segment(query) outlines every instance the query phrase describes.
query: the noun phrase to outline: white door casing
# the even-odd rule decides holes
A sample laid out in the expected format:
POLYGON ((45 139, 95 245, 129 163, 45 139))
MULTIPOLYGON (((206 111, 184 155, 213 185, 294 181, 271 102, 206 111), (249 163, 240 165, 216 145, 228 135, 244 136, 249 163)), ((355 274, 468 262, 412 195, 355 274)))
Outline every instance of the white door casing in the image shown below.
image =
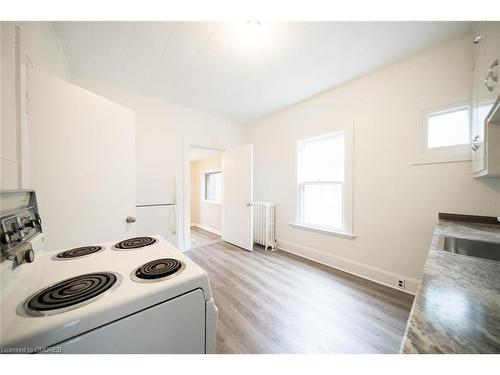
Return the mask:
POLYGON ((222 228, 222 236, 223 240, 250 251, 253 251, 253 209, 252 205, 253 199, 253 144, 248 144, 224 151, 222 158, 223 182, 222 228))
POLYGON ((135 224, 126 223, 126 216, 135 216, 135 115, 133 111, 63 80, 29 68, 27 79, 28 96, 27 101, 27 137, 29 172, 29 186, 36 190, 43 230, 46 235, 46 249, 51 250, 122 239, 135 235, 135 224))

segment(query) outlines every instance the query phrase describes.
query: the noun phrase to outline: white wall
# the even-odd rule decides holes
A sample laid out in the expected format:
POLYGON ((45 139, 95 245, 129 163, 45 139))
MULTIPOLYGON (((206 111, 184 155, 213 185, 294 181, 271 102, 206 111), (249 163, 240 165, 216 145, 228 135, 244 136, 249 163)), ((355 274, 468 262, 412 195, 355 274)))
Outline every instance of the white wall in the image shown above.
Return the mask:
MULTIPOLYGON (((4 144, 3 137, 4 128, 3 127, 3 115, 2 111, 3 105, 3 79, 2 81, 4 63, 3 58, 3 22, 0 22, 0 191, 4 185, 4 167, 9 162, 4 161, 4 157, 3 144, 4 144)), ((5 184, 8 182, 6 180, 5 184)))
POLYGON ((221 159, 221 154, 219 153, 206 159, 191 162, 191 225, 197 225, 215 230, 215 232, 221 232, 221 204, 202 202, 202 193, 201 189, 202 179, 202 173, 206 171, 215 170, 219 170, 222 168, 221 159))
POLYGON ((424 109, 470 100, 472 83, 472 45, 470 36, 465 36, 379 70, 314 97, 257 122, 246 129, 248 142, 254 143, 255 199, 277 202, 277 237, 281 248, 395 287, 398 278, 407 279, 408 291, 415 291, 422 271, 438 212, 451 212, 499 216, 500 212, 500 179, 478 180, 472 178, 470 162, 433 165, 412 165, 416 154, 417 136, 424 109), (353 229, 356 239, 346 239, 290 228, 289 223, 295 221, 296 205, 296 140, 322 134, 347 126, 354 121, 354 178, 353 229))
POLYGON ((20 42, 18 72, 28 63, 40 70, 59 77, 67 79, 69 74, 68 63, 63 48, 62 42, 55 32, 53 24, 49 22, 1 22, 1 108, 1 178, 0 189, 15 189, 21 187, 21 171, 22 167, 21 148, 21 127, 19 113, 19 103, 20 94, 21 90, 19 72, 16 77, 15 31, 15 24, 20 27, 20 42))
POLYGON ((20 185, 19 176, 20 160, 18 138, 18 125, 16 117, 16 103, 15 68, 15 56, 14 27, 12 23, 2 22, 1 28, 2 32, 1 48, 2 52, 2 68, 1 72, 2 80, 2 84, 1 88, 2 94, 1 140, 1 166, 0 170, 1 176, 1 189, 12 189, 16 188, 20 185))
POLYGON ((151 193, 151 184, 165 183, 165 179, 171 178, 172 174, 176 176, 177 208, 177 235, 176 244, 183 248, 184 242, 178 235, 182 235, 184 208, 182 183, 184 175, 184 159, 187 147, 191 144, 223 149, 240 144, 243 140, 243 129, 219 118, 167 102, 147 97, 106 84, 91 81, 81 77, 74 76, 71 80, 82 87, 128 107, 135 111, 136 115, 136 196, 138 204, 149 202, 151 193))

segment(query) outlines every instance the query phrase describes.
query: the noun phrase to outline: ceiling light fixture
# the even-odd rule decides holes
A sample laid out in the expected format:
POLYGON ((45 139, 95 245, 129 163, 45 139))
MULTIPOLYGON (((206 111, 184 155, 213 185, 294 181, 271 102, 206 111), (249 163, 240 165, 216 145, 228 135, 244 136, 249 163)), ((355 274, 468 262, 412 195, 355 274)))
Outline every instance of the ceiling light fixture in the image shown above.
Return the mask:
POLYGON ((261 26, 261 25, 260 21, 252 20, 248 20, 247 23, 247 25, 248 27, 257 28, 255 27, 260 28, 261 26))
POLYGON ((244 23, 240 23, 236 25, 235 30, 236 41, 245 51, 252 52, 261 47, 265 34, 265 29, 260 21, 253 20, 249 20, 244 23))

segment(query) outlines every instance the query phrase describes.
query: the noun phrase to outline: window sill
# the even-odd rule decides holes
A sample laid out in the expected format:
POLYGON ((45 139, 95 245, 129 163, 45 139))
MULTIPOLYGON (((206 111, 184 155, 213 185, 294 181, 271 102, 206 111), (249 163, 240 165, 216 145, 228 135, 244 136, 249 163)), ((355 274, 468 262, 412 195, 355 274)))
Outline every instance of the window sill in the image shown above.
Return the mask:
POLYGON ((212 204, 221 205, 222 203, 221 201, 205 200, 201 200, 201 203, 205 203, 212 204))
POLYGON ((471 159, 472 160, 470 156, 464 156, 466 155, 459 157, 454 156, 446 157, 424 157, 417 160, 416 160, 410 164, 413 166, 431 164, 451 163, 462 162, 471 162, 471 159))
POLYGON ((354 234, 345 232, 340 230, 331 229, 307 225, 296 223, 290 223, 289 225, 293 228, 297 229, 310 231, 329 235, 339 237, 353 239, 356 237, 354 234))
POLYGON ((418 156, 411 165, 415 165, 436 164, 443 163, 466 162, 472 160, 472 156, 469 145, 464 150, 460 151, 450 152, 443 151, 439 152, 427 152, 418 156))

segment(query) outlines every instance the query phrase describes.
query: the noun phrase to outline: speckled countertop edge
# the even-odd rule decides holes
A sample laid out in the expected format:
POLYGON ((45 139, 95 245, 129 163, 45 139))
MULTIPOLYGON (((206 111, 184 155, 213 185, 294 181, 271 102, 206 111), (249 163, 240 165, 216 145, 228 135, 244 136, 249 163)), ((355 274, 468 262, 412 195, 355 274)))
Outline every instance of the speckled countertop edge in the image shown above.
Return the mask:
POLYGON ((500 352, 500 262, 492 261, 448 253, 439 249, 439 238, 444 235, 491 242, 500 242, 500 226, 496 225, 460 222, 441 220, 435 229, 424 269, 421 283, 414 301, 401 348, 401 353, 491 353, 500 352))

